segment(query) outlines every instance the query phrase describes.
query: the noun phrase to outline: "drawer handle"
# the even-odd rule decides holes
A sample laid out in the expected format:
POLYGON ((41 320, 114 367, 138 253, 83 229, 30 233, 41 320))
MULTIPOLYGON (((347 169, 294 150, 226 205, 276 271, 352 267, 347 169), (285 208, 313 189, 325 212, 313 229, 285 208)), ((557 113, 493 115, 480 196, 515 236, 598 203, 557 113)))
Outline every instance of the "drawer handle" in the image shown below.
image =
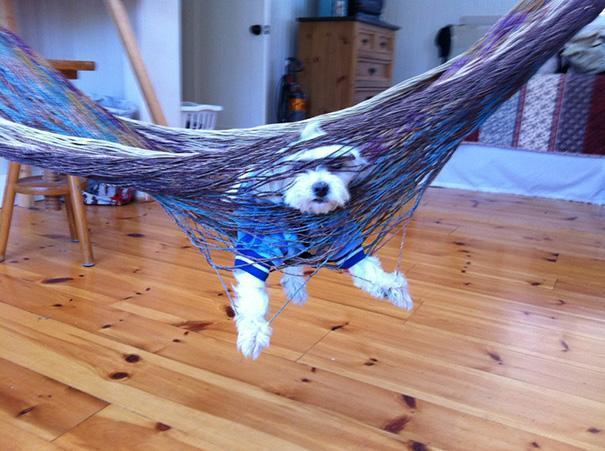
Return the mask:
POLYGON ((373 76, 374 74, 375 76, 376 70, 377 72, 376 68, 372 67, 371 66, 368 70, 369 75, 373 76))
POLYGON ((381 43, 379 44, 381 48, 385 48, 387 47, 387 43, 385 41, 381 41, 383 42, 379 42, 381 43))
POLYGON ((369 43, 369 39, 365 38, 363 39, 362 40, 362 44, 367 45, 369 43))

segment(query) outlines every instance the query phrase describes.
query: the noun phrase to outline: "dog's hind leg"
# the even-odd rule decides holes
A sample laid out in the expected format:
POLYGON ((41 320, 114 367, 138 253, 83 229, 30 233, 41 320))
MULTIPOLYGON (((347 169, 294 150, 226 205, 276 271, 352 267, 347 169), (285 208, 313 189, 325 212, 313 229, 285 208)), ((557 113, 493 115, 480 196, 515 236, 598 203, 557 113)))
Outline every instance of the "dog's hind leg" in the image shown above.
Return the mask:
POLYGON ((374 297, 381 299, 388 299, 393 305, 406 310, 411 310, 413 307, 413 301, 409 293, 407 279, 399 272, 388 273, 383 270, 379 260, 375 257, 369 255, 348 270, 352 276, 355 286, 365 291, 374 297))
POLYGON ((244 271, 236 270, 234 274, 237 283, 234 287, 236 296, 235 303, 235 310, 236 314, 235 319, 238 331, 237 346, 240 352, 246 357, 254 359, 258 358, 263 349, 269 345, 272 330, 266 318, 269 304, 268 296, 264 282, 244 271))
POLYGON ((283 275, 281 280, 281 284, 288 299, 294 303, 300 305, 304 304, 307 300, 306 279, 304 273, 304 266, 292 266, 284 269, 283 275))

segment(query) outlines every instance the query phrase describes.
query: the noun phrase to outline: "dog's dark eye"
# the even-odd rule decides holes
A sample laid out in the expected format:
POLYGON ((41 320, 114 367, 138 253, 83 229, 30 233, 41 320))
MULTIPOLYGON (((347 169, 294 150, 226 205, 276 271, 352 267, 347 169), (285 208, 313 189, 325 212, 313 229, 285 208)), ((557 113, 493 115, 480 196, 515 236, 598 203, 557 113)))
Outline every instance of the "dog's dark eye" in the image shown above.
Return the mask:
POLYGON ((298 172, 303 171, 310 168, 310 163, 307 161, 292 161, 294 162, 290 162, 286 163, 289 164, 290 168, 293 172, 298 172))

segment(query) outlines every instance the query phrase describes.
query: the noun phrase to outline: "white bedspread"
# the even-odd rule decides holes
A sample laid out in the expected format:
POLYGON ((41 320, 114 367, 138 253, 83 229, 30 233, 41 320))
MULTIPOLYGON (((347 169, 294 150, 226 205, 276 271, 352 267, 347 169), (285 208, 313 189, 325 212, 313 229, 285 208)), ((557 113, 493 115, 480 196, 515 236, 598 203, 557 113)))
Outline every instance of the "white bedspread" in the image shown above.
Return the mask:
POLYGON ((432 186, 463 189, 487 192, 504 193, 569 200, 599 204, 605 204, 605 158, 597 157, 515 150, 493 147, 471 143, 465 143, 460 147, 435 180, 432 186))

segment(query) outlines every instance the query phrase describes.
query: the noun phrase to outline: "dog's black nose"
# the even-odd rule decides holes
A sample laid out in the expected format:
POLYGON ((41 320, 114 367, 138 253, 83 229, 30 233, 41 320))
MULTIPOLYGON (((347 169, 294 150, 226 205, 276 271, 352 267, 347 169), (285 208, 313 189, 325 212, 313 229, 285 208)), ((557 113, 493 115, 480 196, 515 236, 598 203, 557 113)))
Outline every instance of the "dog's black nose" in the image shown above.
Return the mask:
POLYGON ((314 193, 317 197, 322 198, 326 196, 329 192, 330 187, 327 183, 323 182, 316 182, 312 187, 314 193))

